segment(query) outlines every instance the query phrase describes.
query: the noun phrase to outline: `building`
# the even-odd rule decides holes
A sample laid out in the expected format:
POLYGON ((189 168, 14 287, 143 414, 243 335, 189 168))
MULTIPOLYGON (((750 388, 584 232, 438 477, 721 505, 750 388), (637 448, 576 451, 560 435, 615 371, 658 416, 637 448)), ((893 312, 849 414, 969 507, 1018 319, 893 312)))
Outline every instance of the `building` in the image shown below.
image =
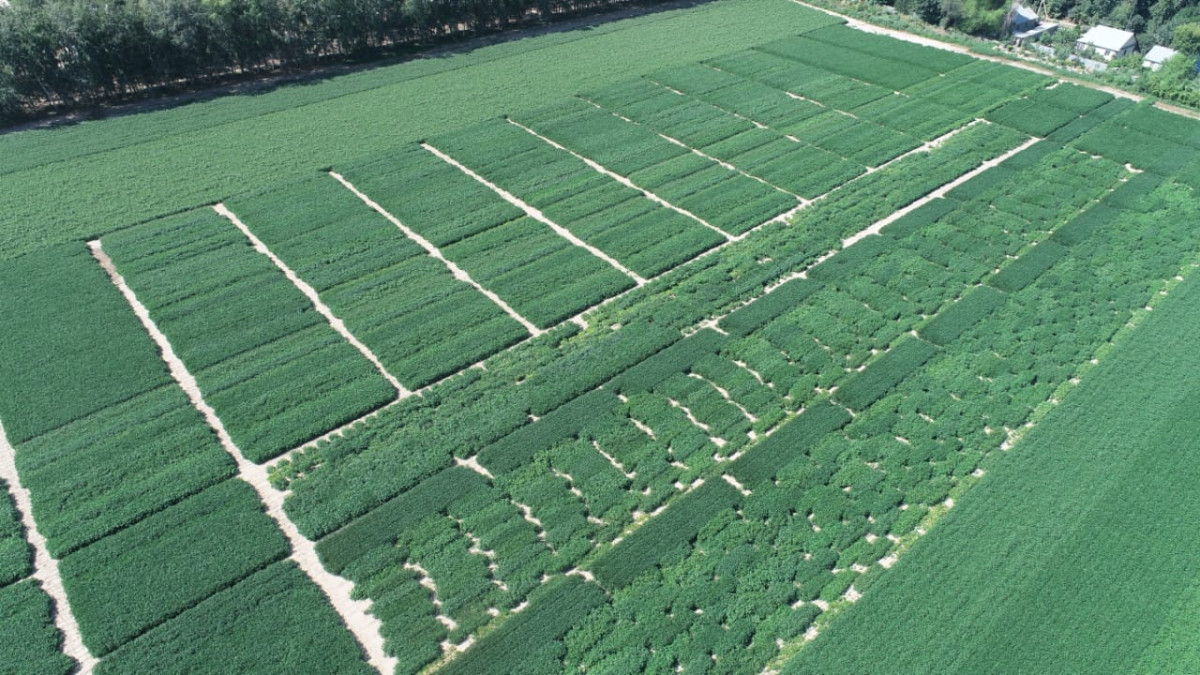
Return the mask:
POLYGON ((1090 50, 1103 59, 1107 61, 1124 56, 1134 52, 1137 46, 1135 35, 1131 32, 1101 25, 1097 25, 1089 30, 1076 41, 1075 46, 1077 51, 1084 52, 1090 50))
POLYGON ((1178 52, 1170 48, 1158 45, 1154 45, 1144 57, 1142 64, 1144 68, 1148 68, 1154 71, 1158 71, 1166 61, 1175 56, 1178 52))
POLYGON ((1038 17, 1035 11, 1023 5, 1017 4, 1009 16, 1009 23, 1010 31, 1014 34, 1027 32, 1032 30, 1038 26, 1038 17))

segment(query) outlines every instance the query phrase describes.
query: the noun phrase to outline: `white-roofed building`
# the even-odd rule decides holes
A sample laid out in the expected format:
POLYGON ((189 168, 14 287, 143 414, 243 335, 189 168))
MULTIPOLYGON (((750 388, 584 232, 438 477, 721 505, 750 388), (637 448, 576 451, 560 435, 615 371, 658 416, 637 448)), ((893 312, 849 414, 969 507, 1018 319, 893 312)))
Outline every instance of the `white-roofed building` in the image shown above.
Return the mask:
POLYGON ((1143 67, 1155 71, 1159 70, 1166 61, 1178 54, 1176 50, 1160 45, 1156 45, 1147 52, 1143 59, 1143 67))
POLYGON ((1090 29, 1076 41, 1076 51, 1083 51, 1091 50, 1100 57, 1109 61, 1129 54, 1136 50, 1137 45, 1135 35, 1131 32, 1122 30, 1107 26, 1097 25, 1090 29))

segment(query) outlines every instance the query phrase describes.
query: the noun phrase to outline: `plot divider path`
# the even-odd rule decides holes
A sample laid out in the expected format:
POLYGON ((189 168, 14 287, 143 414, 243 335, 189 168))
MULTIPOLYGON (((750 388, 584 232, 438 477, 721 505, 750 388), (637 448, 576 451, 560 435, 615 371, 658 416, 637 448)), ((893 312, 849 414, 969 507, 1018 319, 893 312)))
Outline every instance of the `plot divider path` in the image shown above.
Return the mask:
POLYGON ((506 118, 509 123, 523 130, 555 148, 568 153, 580 160, 599 173, 615 180, 625 186, 638 191, 645 197, 653 202, 687 217, 712 230, 723 236, 728 241, 733 241, 739 238, 709 223, 692 212, 677 206, 653 193, 653 192, 638 185, 628 178, 610 170, 601 164, 562 145, 515 121, 510 118, 506 118))
POLYGON ((368 359, 380 373, 397 391, 401 399, 414 395, 412 391, 405 387, 395 376, 388 372, 382 363, 372 351, 347 329, 344 323, 321 299, 317 291, 300 277, 268 248, 239 218, 221 202, 212 207, 220 215, 228 220, 248 238, 256 251, 267 257, 282 271, 292 284, 304 294, 317 310, 340 335, 368 359))
POLYGON ((661 138, 696 155, 714 162, 730 171, 734 171, 745 177, 756 181, 777 191, 788 195, 796 199, 801 203, 808 202, 803 197, 776 185, 760 177, 753 175, 742 170, 730 163, 715 157, 689 145, 680 140, 649 128, 642 124, 613 110, 607 108, 581 95, 577 95, 578 99, 625 122, 648 129, 661 138))
POLYGON ((79 663, 79 673, 91 673, 98 661, 85 646, 77 623, 72 613, 58 569, 58 562, 49 554, 44 536, 38 530, 32 514, 32 501, 29 491, 21 484, 15 462, 15 448, 9 443, 2 424, 0 424, 0 478, 7 482, 21 519, 27 541, 34 547, 33 573, 31 577, 39 581, 43 590, 49 595, 53 602, 52 612, 54 624, 63 635, 62 652, 79 663))
POLYGON ((120 291, 160 350, 173 378, 177 381, 193 405, 216 434, 222 446, 234 460, 238 469, 238 476, 255 490, 269 517, 273 520, 288 540, 292 551, 290 557, 324 593, 351 633, 366 653, 370 664, 381 673, 392 673, 398 660, 385 655, 381 632, 382 622, 367 612, 370 602, 351 599, 352 583, 325 570, 317 556, 314 543, 303 536, 283 510, 284 494, 270 486, 267 466, 254 464, 243 456, 214 410, 205 400, 194 377, 176 354, 166 335, 161 332, 145 307, 127 284, 103 249, 100 240, 88 242, 93 255, 120 291))
POLYGON ((534 337, 541 335, 544 331, 521 315, 494 292, 486 288, 476 281, 464 270, 455 263, 444 256, 438 247, 404 224, 397 218, 339 174, 330 170, 329 174, 368 206, 377 212, 398 228, 411 240, 418 244, 431 256, 443 263, 451 272, 455 278, 469 284, 492 301, 511 317, 519 322, 534 337))
POLYGON ((426 143, 422 143, 422 147, 439 158, 487 187, 511 204, 522 210, 530 217, 546 225, 574 245, 584 249, 634 280, 637 286, 645 285, 648 281, 601 250, 585 242, 565 228, 546 217, 541 211, 491 182, 443 152, 426 143))

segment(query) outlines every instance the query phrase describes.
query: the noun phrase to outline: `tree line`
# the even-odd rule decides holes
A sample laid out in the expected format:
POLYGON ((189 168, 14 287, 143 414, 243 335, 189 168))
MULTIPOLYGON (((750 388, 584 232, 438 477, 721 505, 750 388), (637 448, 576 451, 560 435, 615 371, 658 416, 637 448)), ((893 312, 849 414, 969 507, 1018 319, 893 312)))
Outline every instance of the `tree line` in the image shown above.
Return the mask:
POLYGON ((10 6, 0 0, 0 124, 11 123, 51 108, 90 106, 159 89, 202 86, 230 76, 309 66, 324 61, 366 57, 387 50, 517 26, 628 4, 630 0, 13 0, 10 6))

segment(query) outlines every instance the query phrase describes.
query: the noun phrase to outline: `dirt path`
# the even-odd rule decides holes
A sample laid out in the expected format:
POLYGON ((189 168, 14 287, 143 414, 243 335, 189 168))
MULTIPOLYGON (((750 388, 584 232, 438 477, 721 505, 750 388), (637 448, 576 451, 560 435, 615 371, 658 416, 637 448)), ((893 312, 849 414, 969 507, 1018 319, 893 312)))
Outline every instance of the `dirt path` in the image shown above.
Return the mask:
POLYGON ((843 241, 843 249, 848 247, 868 236, 877 235, 883 228, 910 213, 920 208, 935 199, 944 197, 948 192, 1028 148, 1041 139, 1031 138, 1023 144, 999 156, 985 162, 975 169, 940 187, 923 197, 902 208, 843 241))
POLYGON ((541 335, 544 331, 521 315, 494 292, 486 288, 473 279, 468 273, 451 260, 447 259, 437 247, 418 233, 409 228, 393 215, 358 189, 340 174, 330 171, 329 174, 368 206, 383 216, 400 230, 411 240, 418 244, 431 256, 443 263, 451 272, 455 278, 469 284, 490 299, 515 320, 522 324, 533 337, 541 335))
POLYGON ((72 613, 58 570, 58 562, 49 554, 45 539, 38 530, 32 515, 32 500, 29 492, 21 483, 15 463, 15 449, 9 442, 0 423, 0 478, 7 482, 25 530, 25 537, 34 549, 34 570, 31 576, 39 581, 43 589, 50 597, 53 603, 52 614, 55 625, 63 635, 62 652, 79 663, 79 672, 84 674, 91 673, 98 661, 83 643, 78 625, 72 613))
POLYGON ((256 251, 267 257, 282 271, 292 284, 304 294, 317 310, 341 336, 367 358, 384 378, 395 388, 401 399, 415 395, 386 369, 380 360, 372 351, 347 329, 345 325, 320 298, 316 290, 303 280, 282 260, 275 255, 239 218, 222 203, 212 206, 216 212, 237 227, 250 241, 256 251))
MULTIPOLYGON (((1114 87, 1095 83, 1067 76, 1048 68, 1010 59, 977 53, 963 46, 877 25, 822 7, 799 0, 789 0, 794 3, 844 20, 848 26, 864 32, 887 36, 908 42, 965 55, 978 59, 1002 64, 1049 76, 1060 82, 1065 82, 1105 92, 1117 97, 1139 102, 1145 100, 1144 96, 1114 87)), ((1161 102, 1154 102, 1155 107, 1174 114, 1194 119, 1200 119, 1200 112, 1187 109, 1179 106, 1161 102)))
POLYGON ((168 339, 157 327, 148 311, 124 281, 98 240, 89 242, 93 255, 120 291, 158 347, 173 377, 216 434, 223 448, 236 462, 239 477, 255 490, 268 516, 273 519, 290 543, 292 552, 290 557, 323 592, 367 655, 369 663, 381 673, 392 673, 398 660, 385 655, 380 621, 368 613, 370 602, 351 599, 352 582, 328 573, 321 564, 315 550, 315 544, 301 534, 283 510, 284 495, 270 486, 267 468, 245 459, 214 410, 205 400, 194 377, 175 353, 168 339))
POLYGON ((587 243, 565 228, 546 217, 541 211, 491 182, 448 155, 428 144, 423 143, 422 147, 439 158, 490 189, 506 201, 520 209, 530 217, 544 224, 572 244, 587 251, 632 279, 639 286, 645 285, 647 280, 626 267, 603 251, 587 243))
POLYGON ((730 242, 738 238, 711 224, 690 211, 677 206, 653 193, 653 192, 638 185, 628 178, 612 171, 598 162, 576 152, 540 134, 534 130, 509 118, 508 122, 557 149, 568 153, 580 160, 595 171, 612 179, 629 188, 640 192, 643 196, 656 204, 672 210, 693 220, 707 228, 716 232, 730 242))

